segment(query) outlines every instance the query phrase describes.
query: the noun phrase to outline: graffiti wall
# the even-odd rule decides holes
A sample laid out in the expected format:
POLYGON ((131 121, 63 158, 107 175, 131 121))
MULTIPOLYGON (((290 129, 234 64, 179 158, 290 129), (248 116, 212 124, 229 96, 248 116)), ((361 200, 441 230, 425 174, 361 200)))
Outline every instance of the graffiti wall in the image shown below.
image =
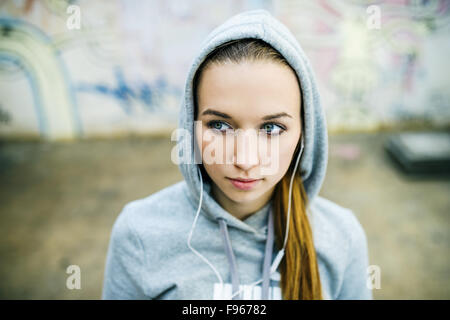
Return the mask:
POLYGON ((262 8, 269 10, 290 28, 310 58, 317 77, 330 131, 351 130, 364 131, 415 123, 431 126, 450 126, 450 0, 396 0, 376 1, 360 0, 334 1, 242 0, 220 1, 196 0, 189 1, 125 0, 68 1, 64 0, 0 1, 0 138, 37 137, 48 139, 67 139, 167 132, 176 127, 181 94, 187 70, 201 42, 211 30, 232 15, 244 10, 262 8))

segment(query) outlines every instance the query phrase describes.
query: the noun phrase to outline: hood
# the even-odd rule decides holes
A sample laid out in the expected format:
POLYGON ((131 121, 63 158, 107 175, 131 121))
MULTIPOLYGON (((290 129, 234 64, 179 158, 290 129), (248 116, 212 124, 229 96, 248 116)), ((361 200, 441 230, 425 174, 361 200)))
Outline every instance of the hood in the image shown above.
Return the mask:
MULTIPOLYGON (((303 113, 304 127, 303 131, 305 142, 303 153, 297 174, 300 174, 310 202, 314 199, 319 192, 325 176, 328 157, 328 139, 325 115, 321 105, 314 74, 309 61, 298 42, 289 30, 266 10, 260 9, 256 10, 245 11, 230 18, 211 32, 203 42, 198 53, 192 62, 187 76, 182 100, 180 108, 179 127, 191 133, 191 138, 179 145, 180 153, 191 157, 188 163, 180 163, 179 167, 189 188, 190 196, 197 205, 200 199, 200 188, 201 184, 194 158, 194 102, 193 81, 195 73, 208 54, 221 44, 233 40, 247 38, 253 38, 260 39, 268 43, 282 54, 297 74, 302 90, 303 113)), ((224 218, 229 225, 246 231, 255 232, 252 228, 223 209, 210 194, 210 185, 203 180, 203 198, 201 212, 211 219, 224 218)))

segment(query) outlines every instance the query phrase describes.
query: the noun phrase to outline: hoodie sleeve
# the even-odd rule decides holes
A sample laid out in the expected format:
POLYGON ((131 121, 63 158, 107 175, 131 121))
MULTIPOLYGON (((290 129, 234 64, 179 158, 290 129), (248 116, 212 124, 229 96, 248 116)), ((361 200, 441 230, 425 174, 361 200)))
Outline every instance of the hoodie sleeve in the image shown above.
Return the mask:
POLYGON ((128 206, 125 206, 113 226, 107 254, 102 296, 102 299, 106 299, 110 300, 115 299, 125 300, 132 299, 149 299, 145 295, 142 289, 142 272, 144 261, 144 252, 142 243, 135 232, 129 220, 129 215, 128 206))
POLYGON ((367 285, 367 277, 368 279, 367 269, 369 265, 368 248, 367 240, 365 232, 362 226, 351 211, 354 223, 352 224, 351 241, 348 260, 344 275, 342 286, 337 299, 344 300, 373 300, 371 289, 367 285))

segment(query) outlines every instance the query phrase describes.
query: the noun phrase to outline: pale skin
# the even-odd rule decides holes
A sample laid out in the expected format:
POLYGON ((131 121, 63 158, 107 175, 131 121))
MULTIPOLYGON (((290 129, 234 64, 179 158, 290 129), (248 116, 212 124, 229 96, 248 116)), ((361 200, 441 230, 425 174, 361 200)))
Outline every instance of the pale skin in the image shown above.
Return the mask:
MULTIPOLYGON (((230 62, 223 64, 211 64, 204 71, 198 87, 198 102, 197 119, 202 125, 196 132, 197 140, 202 142, 200 146, 202 151, 209 145, 211 141, 202 141, 201 136, 207 130, 212 130, 215 139, 225 139, 225 130, 249 131, 249 129, 259 130, 264 129, 264 137, 269 140, 278 135, 279 147, 275 155, 269 155, 278 157, 277 171, 269 175, 262 175, 262 166, 273 160, 264 159, 265 155, 261 154, 255 144, 250 144, 244 149, 242 144, 235 143, 232 148, 224 146, 224 154, 227 159, 233 158, 232 163, 210 164, 203 162, 203 166, 213 182, 211 186, 212 195, 223 208, 238 219, 244 220, 260 209, 270 200, 276 185, 286 173, 292 160, 301 132, 301 95, 299 85, 294 71, 287 66, 278 62, 268 61, 246 61, 238 63, 230 62), (229 178, 261 179, 255 187, 250 190, 242 190, 234 186, 229 178), (237 161, 238 157, 241 152, 249 152, 246 157, 240 158, 246 161, 237 161), (277 115, 271 119, 267 117, 277 115)), ((244 135, 239 134, 235 139, 243 139, 244 135)))

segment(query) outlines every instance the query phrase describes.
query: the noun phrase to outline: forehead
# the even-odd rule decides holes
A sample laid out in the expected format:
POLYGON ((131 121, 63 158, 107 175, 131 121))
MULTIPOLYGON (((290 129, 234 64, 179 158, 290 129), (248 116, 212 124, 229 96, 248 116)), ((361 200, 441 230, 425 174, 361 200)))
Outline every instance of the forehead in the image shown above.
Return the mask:
POLYGON ((212 64, 203 72, 198 89, 198 102, 199 114, 210 106, 233 116, 244 117, 261 117, 265 115, 281 112, 286 112, 295 117, 300 117, 301 95, 297 78, 293 70, 289 67, 276 62, 264 61, 212 64))

